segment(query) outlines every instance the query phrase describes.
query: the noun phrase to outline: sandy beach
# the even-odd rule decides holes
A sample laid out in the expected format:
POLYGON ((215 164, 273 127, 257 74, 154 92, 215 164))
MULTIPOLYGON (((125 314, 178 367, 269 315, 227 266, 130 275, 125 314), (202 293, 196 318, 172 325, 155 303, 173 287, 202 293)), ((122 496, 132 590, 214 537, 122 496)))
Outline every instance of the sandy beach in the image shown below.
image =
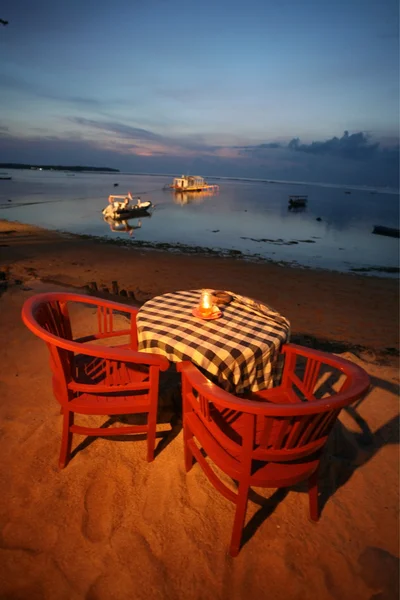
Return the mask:
POLYGON ((235 259, 128 248, 87 238, 53 232, 14 222, 0 221, 1 396, 0 409, 1 494, 0 499, 0 598, 43 600, 207 599, 240 600, 244 598, 390 600, 398 599, 399 547, 398 495, 399 289, 398 280, 289 267, 271 263, 251 263, 235 259), (229 290, 256 298, 272 306, 291 321, 292 341, 334 352, 363 366, 371 378, 371 390, 354 410, 342 413, 326 456, 321 483, 323 511, 318 525, 308 519, 307 495, 303 486, 292 490, 278 501, 275 490, 256 490, 249 503, 244 545, 236 560, 227 555, 234 507, 213 488, 197 465, 188 474, 184 473, 182 431, 174 419, 167 380, 162 389, 159 418, 161 450, 152 464, 145 462, 145 440, 123 442, 103 438, 81 446, 65 470, 57 470, 62 417, 52 394, 47 348, 23 326, 20 316, 23 301, 36 292, 57 289, 85 291, 93 281, 102 294, 111 289, 113 280, 131 297, 119 299, 141 303, 159 294, 180 289, 212 288, 229 290))

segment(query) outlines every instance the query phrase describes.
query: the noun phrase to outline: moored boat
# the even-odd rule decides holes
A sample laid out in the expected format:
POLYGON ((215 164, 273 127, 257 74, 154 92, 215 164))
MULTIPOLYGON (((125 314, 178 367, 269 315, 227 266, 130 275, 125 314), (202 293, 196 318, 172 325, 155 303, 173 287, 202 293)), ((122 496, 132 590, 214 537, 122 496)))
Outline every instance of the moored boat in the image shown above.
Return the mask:
POLYGON ((397 228, 392 228, 384 226, 374 226, 373 231, 372 233, 386 236, 399 238, 400 236, 400 230, 397 228))
POLYGON ((306 207, 308 199, 308 195, 290 195, 289 198, 289 208, 295 208, 306 207))
POLYGON ((153 206, 151 201, 143 201, 138 197, 135 204, 131 204, 134 200, 131 194, 124 195, 109 195, 109 204, 102 211, 103 216, 118 221, 136 218, 143 215, 149 215, 149 211, 153 206), (123 199, 122 201, 118 199, 123 199))
POLYGON ((215 184, 209 184, 205 181, 203 177, 197 176, 187 176, 183 175, 180 177, 174 178, 172 184, 167 184, 163 189, 171 189, 178 192, 198 192, 208 190, 218 190, 219 186, 215 184))

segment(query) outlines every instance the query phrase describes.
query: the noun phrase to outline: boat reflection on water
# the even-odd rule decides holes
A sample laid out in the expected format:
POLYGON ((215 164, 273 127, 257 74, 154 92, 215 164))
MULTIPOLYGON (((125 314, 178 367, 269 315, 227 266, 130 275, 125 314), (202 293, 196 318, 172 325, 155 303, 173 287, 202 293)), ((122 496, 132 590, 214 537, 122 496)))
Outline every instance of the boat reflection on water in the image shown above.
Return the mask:
POLYGON ((218 190, 217 189, 213 190, 208 190, 188 192, 186 191, 179 191, 175 190, 173 195, 174 201, 177 204, 183 205, 193 203, 202 203, 206 197, 209 197, 218 195, 218 190))
POLYGON ((293 206, 289 205, 287 210, 290 212, 295 213, 304 212, 308 209, 307 208, 306 206, 293 206))
POLYGON ((115 220, 109 217, 104 217, 104 221, 109 225, 111 231, 115 233, 128 233, 128 235, 132 237, 135 230, 141 228, 142 224, 141 220, 115 220))

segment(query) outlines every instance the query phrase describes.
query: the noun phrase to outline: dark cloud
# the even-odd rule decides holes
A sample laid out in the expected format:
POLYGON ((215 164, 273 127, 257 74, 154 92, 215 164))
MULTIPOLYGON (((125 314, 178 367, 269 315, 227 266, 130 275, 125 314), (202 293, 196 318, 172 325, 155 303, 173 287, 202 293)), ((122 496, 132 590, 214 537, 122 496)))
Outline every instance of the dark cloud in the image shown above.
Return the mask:
POLYGON ((38 97, 72 104, 83 108, 102 109, 108 107, 108 103, 96 98, 81 96, 69 96, 58 92, 56 88, 52 89, 36 81, 29 81, 21 77, 7 73, 0 73, 3 91, 10 90, 20 92, 38 97))
POLYGON ((81 140, 73 140, 54 137, 46 137, 40 136, 28 138, 21 138, 16 136, 0 137, 0 162, 17 162, 37 164, 37 163, 50 164, 84 164, 90 166, 94 166, 103 165, 118 168, 120 156, 118 153, 99 149, 94 143, 81 140))
POLYGON ((276 142, 272 142, 270 143, 264 143, 259 145, 258 148, 274 149, 282 147, 281 146, 281 144, 276 142))
POLYGON ((104 102, 94 98, 77 96, 70 96, 72 97, 67 96, 52 94, 47 94, 46 97, 50 99, 60 100, 64 102, 68 102, 76 105, 80 107, 89 108, 96 108, 100 109, 108 105, 104 102))
POLYGON ((104 131, 115 133, 124 138, 131 139, 132 138, 149 141, 161 141, 163 137, 148 130, 133 127, 115 122, 98 121, 79 117, 72 117, 68 120, 77 124, 104 131))
POLYGON ((1 76, 2 86, 3 91, 10 89, 16 91, 26 93, 37 94, 37 84, 34 85, 23 78, 10 74, 6 72, 1 72, 1 76))
POLYGON ((241 149, 251 152, 251 151, 263 149, 275 149, 283 147, 280 143, 276 142, 271 142, 269 143, 264 143, 257 145, 235 146, 234 147, 234 148, 241 149))
POLYGON ((318 141, 314 141, 309 144, 301 144, 299 138, 294 138, 289 142, 288 146, 291 150, 318 155, 329 155, 341 158, 349 159, 362 160, 368 159, 376 155, 379 150, 379 143, 369 143, 369 137, 362 132, 351 134, 346 130, 341 138, 335 137, 322 142, 318 141))
MULTIPOLYGON (((167 148, 172 146, 181 148, 182 151, 187 150, 210 153, 220 150, 220 146, 214 146, 204 143, 201 135, 192 135, 180 138, 178 137, 168 137, 157 134, 149 130, 125 125, 123 123, 89 119, 81 117, 70 117, 68 120, 73 123, 106 132, 111 132, 124 139, 146 142, 157 142, 163 145, 167 148)), ((158 153, 163 154, 163 152, 157 151, 158 153)))
MULTIPOLYGON (((266 150, 283 150, 287 148, 292 151, 321 156, 328 156, 345 159, 361 160, 365 160, 385 154, 389 160, 389 153, 393 153, 393 149, 389 151, 380 148, 379 142, 371 143, 368 135, 362 132, 350 134, 346 130, 341 138, 335 136, 325 141, 314 141, 309 144, 302 144, 299 138, 293 138, 286 146, 278 142, 263 143, 258 145, 236 146, 234 147, 241 150, 240 154, 245 155, 251 155, 255 157, 261 157, 266 150)), ((395 148, 394 153, 399 152, 395 148)))
POLYGON ((244 156, 261 157, 264 155, 266 150, 274 150, 282 148, 281 144, 277 142, 271 142, 269 143, 264 143, 257 145, 235 146, 232 148, 238 149, 240 155, 244 156))

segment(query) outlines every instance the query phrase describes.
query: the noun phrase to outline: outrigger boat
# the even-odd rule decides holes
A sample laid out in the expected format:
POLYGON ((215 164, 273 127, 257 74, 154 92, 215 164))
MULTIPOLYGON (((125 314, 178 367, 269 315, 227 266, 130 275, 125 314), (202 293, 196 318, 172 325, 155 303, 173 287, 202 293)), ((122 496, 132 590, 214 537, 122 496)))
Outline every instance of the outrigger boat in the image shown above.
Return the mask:
POLYGON ((392 228, 384 226, 374 226, 372 233, 375 234, 399 238, 400 236, 400 230, 397 228, 392 228))
POLYGON ((308 195, 290 195, 289 198, 289 209, 294 208, 305 208, 307 204, 308 199, 308 195))
POLYGON ((187 176, 183 175, 180 177, 174 178, 172 184, 167 184, 163 189, 171 189, 177 192, 198 192, 208 190, 212 190, 217 191, 219 188, 219 186, 214 184, 208 184, 202 177, 198 176, 187 176))
POLYGON ((129 219, 136 218, 140 216, 149 215, 149 209, 153 207, 152 201, 143 201, 138 197, 135 205, 130 203, 134 200, 130 192, 126 195, 110 195, 108 199, 110 204, 103 209, 102 213, 104 217, 117 221, 121 221, 129 219))

